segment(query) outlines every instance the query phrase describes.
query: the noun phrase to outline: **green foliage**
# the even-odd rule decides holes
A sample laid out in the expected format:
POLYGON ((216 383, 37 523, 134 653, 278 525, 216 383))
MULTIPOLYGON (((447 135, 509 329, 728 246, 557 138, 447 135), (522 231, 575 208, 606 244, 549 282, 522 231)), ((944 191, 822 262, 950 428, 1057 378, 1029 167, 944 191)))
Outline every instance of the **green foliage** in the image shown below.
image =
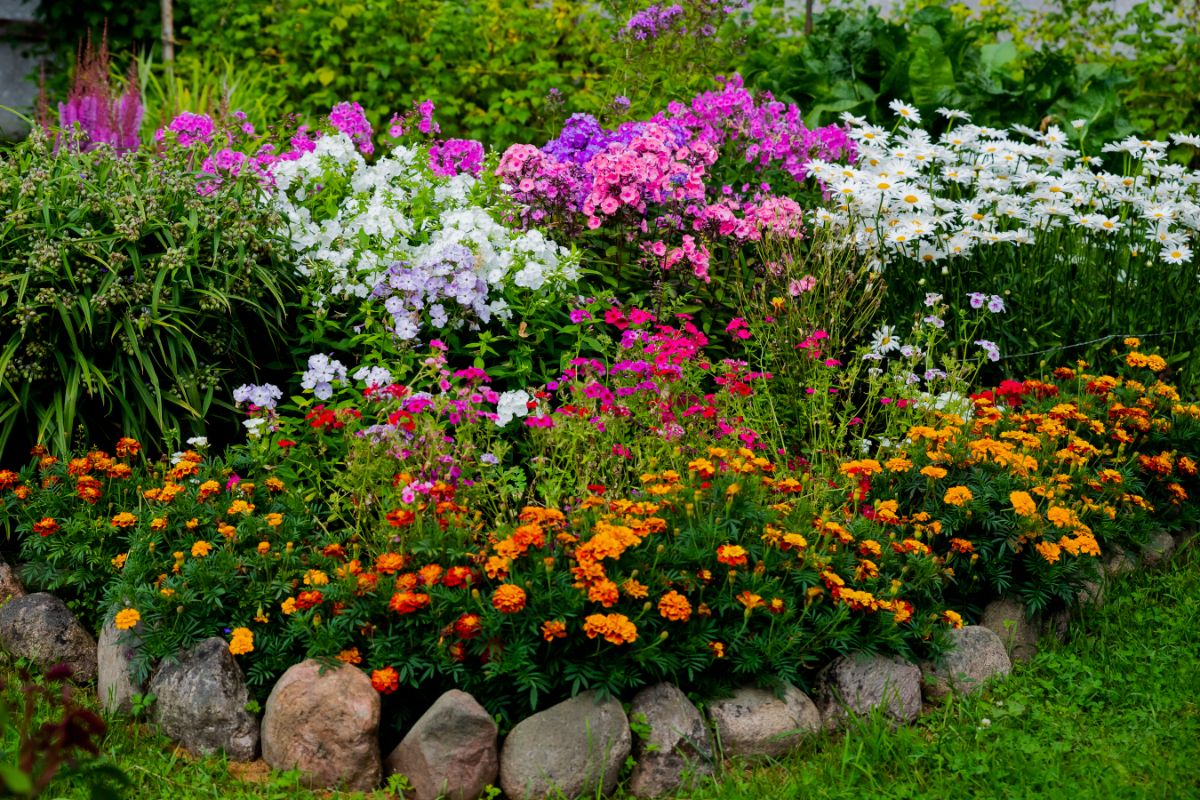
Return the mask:
POLYGON ((1117 93, 1122 79, 1119 70, 1076 61, 1054 51, 1022 52, 1011 42, 997 40, 994 25, 962 20, 944 8, 928 5, 900 22, 883 18, 873 8, 864 13, 834 7, 816 15, 813 34, 779 39, 775 47, 746 53, 745 73, 758 85, 800 105, 810 126, 834 122, 845 111, 890 126, 894 117, 887 104, 896 99, 913 104, 928 118, 941 106, 969 112, 976 124, 1003 127, 1018 123, 1036 127, 1048 116, 1062 124, 1078 118, 1088 119, 1091 134, 1104 139, 1118 138, 1133 130, 1117 93))
POLYGON ((632 102, 629 114, 650 114, 660 109, 664 98, 681 97, 706 84, 713 73, 729 71, 738 36, 734 22, 722 23, 717 36, 703 38, 674 34, 649 43, 617 38, 620 27, 643 3, 624 0, 587 4, 557 0, 540 4, 513 0, 416 0, 400 3, 282 0, 269 4, 249 0, 191 1, 182 3, 192 21, 183 31, 182 58, 230 57, 241 74, 266 75, 280 104, 310 120, 324 114, 335 102, 359 101, 372 120, 383 120, 429 98, 439 107, 444 135, 480 139, 495 147, 550 138, 566 111, 625 113, 609 106, 615 96, 625 94, 632 102))
POLYGON ((6 329, 0 349, 0 389, 8 401, 0 415, 0 445, 10 456, 42 439, 65 451, 78 425, 94 440, 113 440, 121 433, 158 442, 182 432, 202 433, 205 426, 226 437, 233 427, 227 400, 231 387, 273 363, 282 339, 286 303, 294 297, 293 285, 265 231, 273 228, 273 214, 259 202, 257 180, 247 174, 206 195, 198 191, 196 154, 176 148, 117 156, 103 148, 81 153, 64 139, 56 149, 47 135, 37 131, 25 142, 0 155, 0 203, 8 210, 0 227, 0 315, 6 329))

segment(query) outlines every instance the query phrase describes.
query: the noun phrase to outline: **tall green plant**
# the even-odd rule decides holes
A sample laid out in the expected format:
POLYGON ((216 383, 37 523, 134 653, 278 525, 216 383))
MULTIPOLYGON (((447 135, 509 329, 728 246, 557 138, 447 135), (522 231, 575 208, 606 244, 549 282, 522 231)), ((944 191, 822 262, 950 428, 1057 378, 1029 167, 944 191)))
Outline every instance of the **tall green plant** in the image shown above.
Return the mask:
POLYGON ((93 439, 111 438, 119 432, 160 442, 171 430, 201 433, 205 424, 215 429, 224 418, 234 425, 227 399, 231 386, 270 365, 284 336, 285 307, 294 290, 272 241, 262 233, 272 228, 272 215, 255 201, 260 187, 252 176, 229 181, 210 195, 198 191, 194 155, 183 150, 143 151, 118 157, 105 147, 86 152, 37 130, 22 144, 0 156, 0 205, 7 210, 0 228, 0 390, 7 401, 0 413, 0 450, 39 440, 66 449, 78 425, 93 439))

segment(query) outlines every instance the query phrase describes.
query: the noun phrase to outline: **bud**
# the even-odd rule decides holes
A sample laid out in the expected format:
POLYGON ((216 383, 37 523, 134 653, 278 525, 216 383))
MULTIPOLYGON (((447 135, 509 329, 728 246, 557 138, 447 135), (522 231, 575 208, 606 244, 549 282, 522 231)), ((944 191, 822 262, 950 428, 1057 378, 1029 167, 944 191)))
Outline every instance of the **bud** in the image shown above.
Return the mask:
POLYGON ((656 549, 656 553, 661 555, 661 554, 665 552, 665 545, 664 545, 660 543, 657 547, 656 549))
POLYGON ((660 641, 664 641, 668 638, 669 634, 668 631, 664 630, 660 633, 659 638, 660 641))
POLYGON ((181 614, 184 612, 184 608, 181 604, 180 606, 177 606, 176 611, 177 614, 181 614))
POLYGON ((648 601, 643 604, 643 613, 647 613, 651 611, 652 607, 652 603, 648 601))
POLYGON ((471 594, 472 600, 479 601, 481 597, 480 593, 478 589, 472 589, 471 594))

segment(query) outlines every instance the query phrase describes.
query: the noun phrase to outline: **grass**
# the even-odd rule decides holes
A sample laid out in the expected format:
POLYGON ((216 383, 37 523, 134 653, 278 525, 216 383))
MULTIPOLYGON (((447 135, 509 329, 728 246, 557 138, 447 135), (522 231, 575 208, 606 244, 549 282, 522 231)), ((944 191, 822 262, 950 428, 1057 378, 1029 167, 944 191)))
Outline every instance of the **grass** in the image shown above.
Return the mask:
MULTIPOLYGON (((1087 610, 1073 622, 1067 644, 1044 643, 1044 649, 1027 664, 1017 665, 1009 679, 978 696, 946 702, 909 727, 892 730, 883 719, 865 720, 837 737, 824 737, 778 763, 727 763, 719 776, 694 788, 686 798, 835 798, 913 800, 920 798, 1200 798, 1200 587, 1200 558, 1193 546, 1164 570, 1127 576, 1110 585, 1105 607, 1087 610)), ((218 758, 190 758, 161 738, 138 727, 114 723, 102 746, 102 756, 123 769, 129 780, 128 797, 324 799, 361 796, 303 790, 295 773, 270 774, 260 765, 230 765, 218 758)), ((69 777, 50 786, 54 797, 87 797, 82 780, 69 777)), ((382 799, 393 796, 382 789, 366 797, 382 799)), ((0 741, 10 747, 14 734, 7 730, 0 741)))

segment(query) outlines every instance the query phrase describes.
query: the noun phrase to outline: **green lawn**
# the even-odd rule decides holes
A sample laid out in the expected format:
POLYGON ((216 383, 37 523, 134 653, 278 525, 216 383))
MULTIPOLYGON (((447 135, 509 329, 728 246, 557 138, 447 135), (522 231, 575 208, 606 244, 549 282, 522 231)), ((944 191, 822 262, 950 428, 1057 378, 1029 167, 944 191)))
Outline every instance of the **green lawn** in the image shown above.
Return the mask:
MULTIPOLYGON (((948 703, 912 727, 892 731, 881 721, 865 722, 841 736, 821 739, 782 762, 755 766, 729 764, 719 778, 695 789, 688 797, 699 798, 927 798, 1200 798, 1200 561, 1194 546, 1163 571, 1127 576, 1110 587, 1105 608, 1090 609, 1074 622, 1067 645, 1048 644, 1030 664, 1017 666, 1009 680, 984 696, 948 703)), ((335 796, 300 789, 294 775, 269 776, 251 766, 246 780, 236 779, 222 759, 193 759, 178 754, 167 741, 124 725, 114 725, 103 746, 104 755, 123 769, 131 782, 129 797, 304 799, 335 796)), ((49 796, 84 797, 88 794, 76 779, 53 784, 49 796)))

